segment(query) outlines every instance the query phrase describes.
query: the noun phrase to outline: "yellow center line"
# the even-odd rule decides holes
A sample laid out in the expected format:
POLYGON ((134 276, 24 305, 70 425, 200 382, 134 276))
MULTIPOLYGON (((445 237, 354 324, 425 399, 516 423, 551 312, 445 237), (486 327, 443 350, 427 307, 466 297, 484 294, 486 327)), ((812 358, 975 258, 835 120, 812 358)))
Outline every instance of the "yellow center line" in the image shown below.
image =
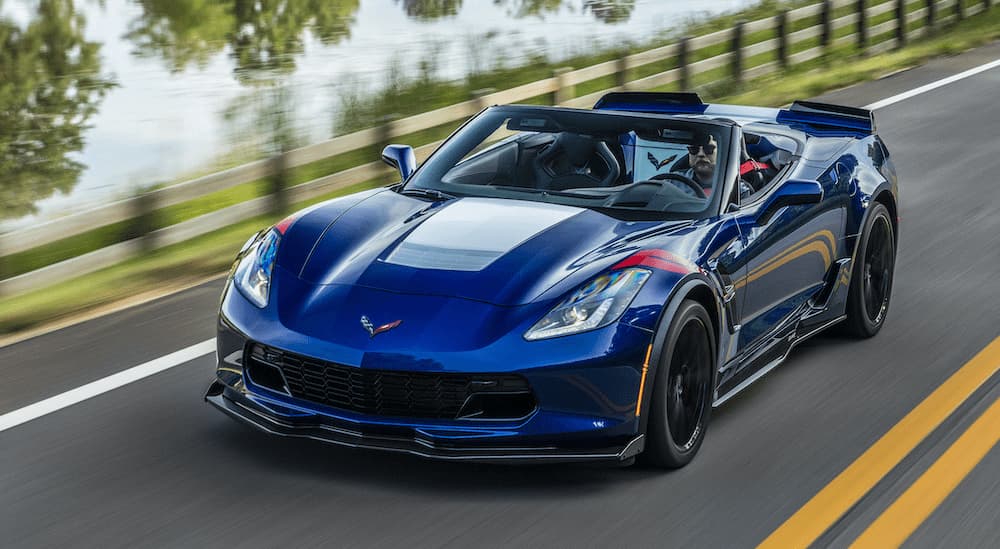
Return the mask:
POLYGON ((1000 368, 1000 336, 956 372, 850 465, 761 543, 760 548, 806 547, 811 544, 852 507, 921 442, 1000 368))
POLYGON ((992 404, 988 410, 973 423, 945 453, 872 524, 861 535, 851 546, 852 549, 899 547, 944 500, 1000 440, 1000 399, 992 404))

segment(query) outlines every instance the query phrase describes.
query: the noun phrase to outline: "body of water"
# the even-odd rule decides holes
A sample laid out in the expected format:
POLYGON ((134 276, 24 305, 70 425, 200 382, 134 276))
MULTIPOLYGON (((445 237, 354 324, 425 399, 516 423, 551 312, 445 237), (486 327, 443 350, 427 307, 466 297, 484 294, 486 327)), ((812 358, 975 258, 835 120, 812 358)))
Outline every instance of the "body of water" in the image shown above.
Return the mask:
POLYGON ((148 186, 196 172, 205 172, 247 137, 246 126, 234 132, 233 115, 261 89, 280 81, 294 93, 297 124, 307 143, 333 136, 339 99, 346 90, 372 90, 384 85, 394 66, 405 75, 414 74, 423 61, 442 79, 460 79, 472 71, 484 71, 499 65, 513 67, 540 54, 556 60, 628 42, 646 42, 693 19, 746 7, 756 0, 721 0, 699 3, 670 0, 17 0, 0 3, 0 30, 14 37, 14 45, 36 55, 37 68, 24 70, 24 89, 12 99, 26 102, 9 108, 8 130, 0 129, 0 138, 22 144, 28 136, 46 132, 53 136, 25 151, 10 148, 0 163, 9 167, 0 188, 7 201, 0 215, 7 230, 40 218, 50 218, 130 194, 148 186), (53 93, 59 101, 38 102, 38 94, 53 93), (32 203, 39 214, 26 215, 32 203))

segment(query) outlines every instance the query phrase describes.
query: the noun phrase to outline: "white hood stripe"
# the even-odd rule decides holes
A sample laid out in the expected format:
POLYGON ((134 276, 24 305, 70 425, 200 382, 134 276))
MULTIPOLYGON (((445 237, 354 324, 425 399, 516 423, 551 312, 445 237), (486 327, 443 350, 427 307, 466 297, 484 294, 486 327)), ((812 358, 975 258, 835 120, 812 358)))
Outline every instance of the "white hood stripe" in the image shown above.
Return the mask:
POLYGON ((461 198, 448 204, 439 212, 429 218, 407 236, 387 258, 387 262, 416 268, 473 271, 482 270, 498 258, 543 231, 581 212, 580 208, 552 204, 493 198, 461 198))

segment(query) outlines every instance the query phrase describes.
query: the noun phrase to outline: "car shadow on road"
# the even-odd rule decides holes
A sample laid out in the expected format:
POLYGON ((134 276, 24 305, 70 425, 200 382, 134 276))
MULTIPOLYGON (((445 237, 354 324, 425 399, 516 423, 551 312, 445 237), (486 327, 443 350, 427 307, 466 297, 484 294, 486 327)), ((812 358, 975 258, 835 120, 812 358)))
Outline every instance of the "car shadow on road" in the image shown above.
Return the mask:
POLYGON ((725 422, 738 421, 741 411, 771 397, 770 392, 775 390, 785 376, 791 376, 798 368, 809 368, 812 362, 856 344, 858 340, 832 332, 825 332, 809 339, 792 349, 784 361, 770 372, 747 387, 722 405, 713 411, 712 421, 717 427, 725 422))
POLYGON ((491 499, 505 495, 572 496, 621 487, 622 483, 642 482, 668 473, 643 467, 622 468, 606 464, 573 463, 516 465, 439 461, 406 454, 341 447, 316 441, 277 437, 258 432, 247 426, 239 427, 228 422, 217 426, 212 434, 218 443, 244 460, 253 461, 252 466, 310 478, 314 480, 388 488, 394 491, 437 492, 444 496, 452 495, 475 499, 491 499))

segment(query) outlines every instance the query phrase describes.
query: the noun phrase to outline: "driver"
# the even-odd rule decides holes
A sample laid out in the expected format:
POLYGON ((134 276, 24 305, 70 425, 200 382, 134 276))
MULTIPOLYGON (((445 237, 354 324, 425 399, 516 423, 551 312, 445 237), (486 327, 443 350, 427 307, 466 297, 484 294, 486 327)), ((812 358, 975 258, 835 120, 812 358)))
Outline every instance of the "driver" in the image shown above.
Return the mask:
POLYGON ((710 134, 703 134, 695 137, 694 141, 688 146, 688 152, 689 168, 680 173, 698 183, 702 188, 706 196, 710 195, 712 190, 717 156, 717 140, 710 134))

